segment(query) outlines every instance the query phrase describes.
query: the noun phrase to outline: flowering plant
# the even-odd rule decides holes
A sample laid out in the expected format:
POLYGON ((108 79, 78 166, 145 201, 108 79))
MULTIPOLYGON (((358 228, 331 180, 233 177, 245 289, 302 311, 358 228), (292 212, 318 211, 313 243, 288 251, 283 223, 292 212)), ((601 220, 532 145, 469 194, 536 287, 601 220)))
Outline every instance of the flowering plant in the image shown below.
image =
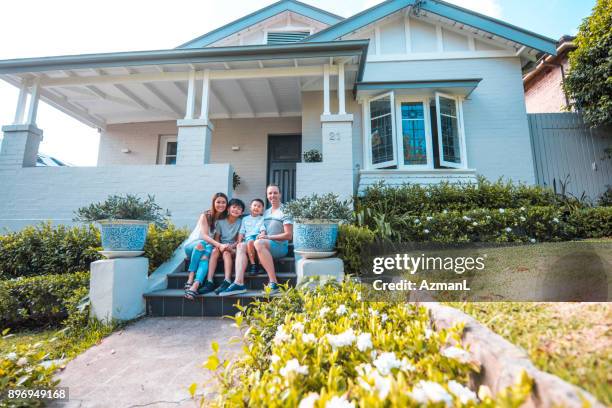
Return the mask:
MULTIPOLYGON (((491 407, 496 406, 519 407, 531 392, 531 380, 524 374, 516 384, 493 397, 485 386, 475 393, 468 385, 471 374, 479 371, 479 365, 461 343, 462 326, 435 330, 424 308, 405 303, 369 303, 362 301, 358 284, 348 281, 341 285, 329 282, 314 289, 287 289, 280 297, 254 302, 235 316, 235 322, 244 332, 244 353, 236 362, 221 361, 217 344, 205 365, 219 375, 213 406, 258 406, 265 407, 290 406, 304 408, 415 406, 491 407)), ((195 383, 190 390, 195 394, 195 383)))

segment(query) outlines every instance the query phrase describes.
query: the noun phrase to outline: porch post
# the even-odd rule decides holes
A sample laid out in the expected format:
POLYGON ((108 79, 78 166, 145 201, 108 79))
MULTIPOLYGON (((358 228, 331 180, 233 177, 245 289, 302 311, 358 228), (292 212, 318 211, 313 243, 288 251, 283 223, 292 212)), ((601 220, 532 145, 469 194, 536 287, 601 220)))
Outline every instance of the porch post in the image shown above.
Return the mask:
POLYGON ((177 121, 178 132, 177 143, 177 165, 201 166, 210 162, 210 150, 213 127, 209 120, 209 109, 210 75, 209 70, 205 70, 204 74, 202 90, 201 110, 200 117, 196 119, 194 117, 195 103, 195 72, 190 73, 188 94, 187 98, 186 115, 184 119, 177 121))
POLYGON ((340 63, 338 67, 338 115, 342 115, 346 114, 345 93, 345 76, 344 63, 340 63))
POLYGON ((33 83, 31 94, 27 120, 24 124, 23 117, 25 110, 25 104, 27 96, 27 86, 24 84, 21 88, 17 103, 15 118, 13 124, 1 127, 4 134, 0 151, 0 169, 15 169, 25 167, 34 167, 36 164, 39 146, 43 136, 43 131, 36 126, 36 119, 40 89, 38 80, 33 83))
POLYGON ((328 116, 331 112, 330 111, 330 68, 328 64, 325 64, 323 68, 324 75, 323 80, 323 90, 324 98, 323 105, 324 103, 323 114, 328 116))

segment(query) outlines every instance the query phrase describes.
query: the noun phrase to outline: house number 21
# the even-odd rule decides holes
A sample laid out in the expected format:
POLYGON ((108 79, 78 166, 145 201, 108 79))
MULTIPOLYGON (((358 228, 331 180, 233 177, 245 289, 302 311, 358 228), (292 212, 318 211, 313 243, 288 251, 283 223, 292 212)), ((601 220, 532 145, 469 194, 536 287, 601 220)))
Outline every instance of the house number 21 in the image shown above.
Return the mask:
POLYGON ((341 139, 340 132, 330 132, 329 135, 329 142, 332 143, 336 143, 340 141, 341 139))

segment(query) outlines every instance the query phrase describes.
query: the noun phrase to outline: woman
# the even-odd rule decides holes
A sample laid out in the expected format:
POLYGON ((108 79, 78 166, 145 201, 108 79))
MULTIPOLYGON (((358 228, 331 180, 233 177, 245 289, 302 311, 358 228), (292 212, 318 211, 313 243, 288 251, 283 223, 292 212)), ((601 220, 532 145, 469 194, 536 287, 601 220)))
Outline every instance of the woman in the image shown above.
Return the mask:
MULTIPOLYGON (((287 255, 288 251, 288 241, 292 239, 293 229, 293 223, 291 219, 283 213, 281 206, 281 193, 279 187, 274 184, 270 184, 266 190, 266 195, 271 207, 264 212, 264 221, 265 231, 259 234, 255 243, 255 248, 257 252, 261 266, 264 268, 268 275, 270 282, 268 286, 271 294, 277 293, 279 289, 277 278, 275 272, 274 259, 281 258, 287 255)), ((246 244, 242 243, 237 246, 236 261, 236 279, 227 289, 219 294, 221 296, 227 296, 246 292, 246 287, 244 284, 244 276, 247 265, 247 257, 246 244)))
POLYGON ((201 214, 199 218, 196 226, 190 235, 185 246, 185 252, 190 261, 188 270, 189 274, 188 280, 185 285, 185 298, 193 300, 197 294, 200 286, 204 283, 204 279, 210 268, 216 269, 216 263, 209 265, 209 260, 213 247, 219 247, 221 244, 213 239, 214 235, 215 223, 219 220, 226 218, 227 214, 228 198, 224 193, 219 192, 214 195, 212 201, 211 209, 201 214))

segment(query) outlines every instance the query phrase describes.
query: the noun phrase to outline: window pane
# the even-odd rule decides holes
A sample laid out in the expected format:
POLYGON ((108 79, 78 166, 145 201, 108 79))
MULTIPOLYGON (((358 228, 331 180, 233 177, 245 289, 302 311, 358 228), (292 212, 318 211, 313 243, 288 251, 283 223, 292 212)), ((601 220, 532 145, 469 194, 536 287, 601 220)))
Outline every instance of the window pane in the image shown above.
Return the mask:
POLYGON ((427 164, 426 138, 425 133, 424 111, 422 102, 401 103, 403 148, 404 164, 408 165, 423 164, 427 164))
POLYGON ((461 163, 460 150, 460 143, 455 101, 451 99, 440 97, 440 116, 442 143, 442 151, 443 155, 442 160, 453 163, 461 163))
POLYGON ((372 163, 375 164, 392 161, 394 157, 393 150, 392 118, 391 109, 391 102, 390 97, 386 97, 370 102, 371 130, 372 163))
POLYGON ((167 144, 166 155, 170 156, 174 155, 174 157, 177 153, 177 142, 167 142, 167 144))
POLYGON ((176 156, 167 156, 165 162, 166 165, 175 165, 176 163, 176 156))

